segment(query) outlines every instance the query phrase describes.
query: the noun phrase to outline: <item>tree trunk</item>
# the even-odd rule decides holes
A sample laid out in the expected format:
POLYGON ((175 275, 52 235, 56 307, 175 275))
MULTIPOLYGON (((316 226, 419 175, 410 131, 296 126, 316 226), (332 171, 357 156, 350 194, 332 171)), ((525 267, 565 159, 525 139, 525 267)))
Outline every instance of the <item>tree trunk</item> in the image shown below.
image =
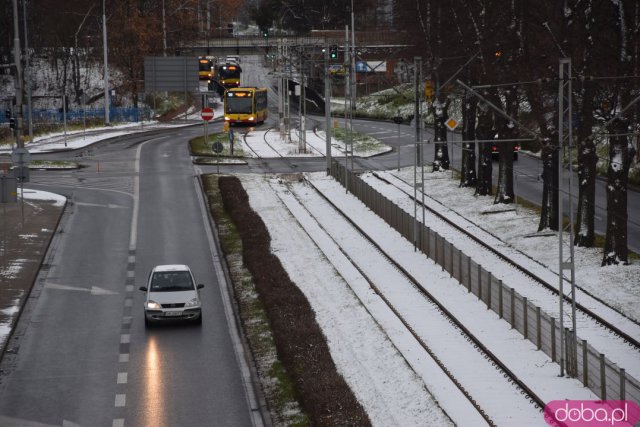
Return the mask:
MULTIPOLYGON (((513 157, 515 142, 499 142, 499 154, 500 158, 497 189, 494 203, 510 204, 514 202, 514 182, 513 157)), ((500 140, 513 140, 518 136, 518 132, 513 122, 502 117, 496 117, 496 123, 500 140)), ((518 112, 518 101, 516 88, 512 88, 504 93, 507 105, 507 114, 516 119, 518 112)))
POLYGON ((542 149, 542 159, 543 169, 542 173, 543 185, 541 213, 538 231, 541 231, 545 229, 558 230, 558 207, 559 199, 558 186, 559 182, 558 177, 559 151, 555 144, 552 146, 548 140, 542 149))
MULTIPOLYGON (((471 142, 463 142, 462 147, 461 179, 459 187, 475 187, 477 179, 475 164, 476 160, 475 148, 475 144, 471 142)), ((469 93, 466 93, 463 99, 464 104, 462 113, 463 115, 463 122, 462 137, 463 141, 473 141, 475 137, 477 98, 469 93)))
POLYGON ((447 141, 447 129, 444 122, 447 120, 449 101, 443 102, 438 99, 432 104, 432 111, 434 118, 434 138, 435 146, 433 166, 433 172, 449 170, 450 164, 447 141))
POLYGON ((590 137, 594 123, 593 113, 594 87, 589 83, 585 82, 582 99, 582 107, 580 113, 581 120, 577 128, 578 150, 578 198, 575 237, 575 245, 582 247, 593 247, 595 239, 594 225, 595 211, 595 188, 597 173, 596 167, 598 158, 594 141, 590 137))
POLYGON ((527 87, 527 95, 533 115, 538 124, 542 136, 540 140, 541 146, 541 157, 543 169, 541 176, 543 180, 543 187, 540 220, 538 231, 546 229, 557 230, 558 226, 558 169, 559 154, 558 147, 558 102, 557 95, 553 94, 553 88, 538 87, 540 88, 527 87))
MULTIPOLYGON (((476 195, 484 196, 492 194, 492 168, 491 143, 487 142, 479 143, 478 172, 478 177, 476 189, 476 195)), ((476 129, 476 139, 481 140, 488 140, 493 139, 494 132, 493 127, 494 120, 493 113, 486 104, 481 102, 478 106, 478 123, 476 129)))
MULTIPOLYGON (((612 136, 609 140, 609 160, 607 194, 607 223, 605 245, 602 266, 622 263, 628 265, 627 231, 627 189, 629 168, 635 151, 627 136, 612 136)), ((609 125, 607 130, 614 135, 618 135, 628 133, 628 120, 623 118, 617 118, 609 125)))

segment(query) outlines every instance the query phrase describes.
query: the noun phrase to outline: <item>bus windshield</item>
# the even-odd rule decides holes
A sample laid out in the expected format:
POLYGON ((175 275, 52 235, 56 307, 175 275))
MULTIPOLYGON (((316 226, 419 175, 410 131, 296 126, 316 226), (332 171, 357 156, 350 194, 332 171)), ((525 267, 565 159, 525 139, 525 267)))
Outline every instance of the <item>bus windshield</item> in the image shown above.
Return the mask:
POLYGON ((241 70, 240 67, 232 65, 227 65, 219 67, 219 73, 220 77, 224 79, 229 78, 238 78, 240 75, 241 70))
POLYGON ((199 71, 211 71, 212 65, 212 61, 208 60, 200 60, 199 63, 199 71))
POLYGON ((250 92, 227 92, 225 99, 225 113, 230 114, 253 114, 253 99, 250 92))

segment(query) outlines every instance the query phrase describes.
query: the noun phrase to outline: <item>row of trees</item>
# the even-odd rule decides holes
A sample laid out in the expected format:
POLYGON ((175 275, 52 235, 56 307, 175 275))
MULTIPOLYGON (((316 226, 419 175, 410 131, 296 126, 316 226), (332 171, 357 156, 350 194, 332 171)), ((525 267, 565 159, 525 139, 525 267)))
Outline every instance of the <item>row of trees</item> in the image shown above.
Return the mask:
MULTIPOLYGON (((357 30, 390 30, 403 35, 409 48, 398 54, 404 57, 422 56, 427 79, 436 82, 436 96, 430 107, 434 120, 436 141, 440 142, 434 160, 434 169, 449 168, 445 124, 452 99, 462 97, 464 141, 531 139, 529 145, 541 151, 543 163, 543 191, 539 229, 557 230, 559 213, 558 165, 562 162, 559 138, 559 58, 570 58, 572 65, 573 116, 564 118, 573 130, 572 150, 577 159, 579 188, 575 235, 576 245, 594 247, 595 188, 598 160, 607 162, 607 226, 603 265, 628 262, 627 235, 627 185, 640 130, 640 44, 640 2, 633 0, 517 0, 503 1, 473 0, 353 0, 357 30), (469 86, 483 87, 474 92, 438 86, 457 73, 458 78, 469 86), (598 144, 608 145, 608 154, 598 156, 598 144)), ((350 21, 350 0, 265 0, 251 12, 261 27, 278 26, 301 33, 314 29, 343 29, 350 21)), ((481 144, 477 160, 472 143, 466 143, 463 157, 461 186, 476 187, 477 195, 492 195, 492 173, 491 144, 481 144)), ((513 142, 501 142, 496 203, 514 203, 513 142)))
MULTIPOLYGON (((109 57, 109 65, 118 71, 122 78, 116 89, 130 97, 136 105, 138 92, 142 90, 144 56, 157 55, 175 55, 178 48, 187 43, 215 36, 243 10, 244 0, 105 0, 104 4, 106 13, 109 57)), ((20 15, 20 38, 24 41, 22 2, 26 1, 26 18, 30 50, 34 56, 48 57, 50 65, 59 75, 60 92, 70 94, 78 101, 86 85, 82 81, 86 76, 82 73, 93 64, 102 64, 103 46, 103 0, 62 0, 53 2, 36 2, 18 0, 20 15)), ((13 29, 12 0, 1 0, 0 4, 6 13, 0 14, 0 50, 8 53, 12 50, 14 36, 13 29)), ((98 87, 94 89, 97 94, 101 93, 98 87)))
MULTIPOLYGON (((479 1, 396 0, 395 25, 403 23, 408 42, 415 45, 413 52, 426 58, 426 69, 432 79, 440 82, 460 71, 459 78, 470 86, 481 86, 477 94, 463 92, 463 140, 472 140, 532 138, 541 150, 543 165, 542 177, 544 185, 539 228, 557 230, 559 190, 557 169, 560 161, 559 124, 559 58, 570 58, 572 63, 573 117, 566 120, 574 129, 573 145, 577 154, 579 185, 575 238, 577 246, 594 246, 594 220, 597 144, 608 142, 607 226, 603 265, 628 262, 627 235, 627 184, 640 129, 640 36, 640 3, 632 0, 543 0, 535 2, 520 0, 505 2, 479 1), (511 119, 489 107, 489 103, 495 105, 511 119)), ((481 144, 477 164, 471 144, 466 144, 462 169, 461 186, 475 186, 479 195, 491 195, 491 156, 489 144, 481 144)), ((514 202, 512 156, 514 141, 500 144, 499 180, 495 200, 497 204, 514 202)), ((447 166, 446 133, 442 131, 451 99, 444 87, 432 104, 437 139, 444 141, 434 163, 438 167, 447 166)))

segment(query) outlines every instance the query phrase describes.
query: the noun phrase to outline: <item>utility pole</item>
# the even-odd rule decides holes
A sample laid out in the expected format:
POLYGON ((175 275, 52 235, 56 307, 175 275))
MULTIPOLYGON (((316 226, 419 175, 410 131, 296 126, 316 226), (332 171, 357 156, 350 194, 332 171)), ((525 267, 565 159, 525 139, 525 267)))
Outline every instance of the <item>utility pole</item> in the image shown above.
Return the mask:
MULTIPOLYGON (((351 108, 347 109, 347 99, 350 99, 350 78, 350 63, 349 54, 350 50, 349 43, 349 26, 345 25, 345 51, 344 66, 345 70, 344 83, 344 88, 345 92, 344 97, 344 114, 345 136, 344 146, 345 148, 345 171, 349 172, 348 163, 348 148, 351 135, 349 127, 350 122, 348 121, 349 113, 351 108)), ((348 184, 348 174, 345 172, 345 189, 347 193, 349 191, 348 184)))
MULTIPOLYGON (((106 15, 106 9, 105 0, 103 0, 103 46, 104 68, 104 109, 105 113, 104 122, 106 126, 110 124, 109 97, 108 67, 108 55, 107 38, 106 15)), ((164 1, 163 4, 164 7, 164 1)))
MULTIPOLYGON (((351 97, 351 101, 353 110, 355 110, 356 90, 356 70, 355 63, 356 59, 355 40, 355 28, 354 19, 353 0, 351 0, 351 44, 352 48, 351 57, 351 62, 352 76, 351 80, 352 84, 351 97)), ((353 157, 352 160, 353 163, 353 157)))
MULTIPOLYGON (((167 39, 166 27, 165 12, 165 2, 166 1, 162 0, 162 21, 163 41, 163 56, 167 57, 167 39)), ((104 7, 104 0, 103 2, 103 9, 104 7)), ((106 34, 105 37, 106 39, 106 34)))
POLYGON ((284 73, 283 64, 283 55, 282 36, 279 37, 277 52, 277 62, 278 84, 278 105, 279 127, 280 137, 283 141, 285 134, 284 123, 284 84, 283 71, 284 73))
POLYGON ((27 92, 28 124, 29 142, 33 142, 33 131, 32 108, 32 97, 30 77, 29 50, 28 52, 27 24, 26 0, 22 0, 23 8, 23 18, 25 53, 25 84, 27 92))
POLYGON ((21 51, 19 35, 19 18, 17 0, 12 0, 14 24, 14 62, 16 71, 15 80, 16 105, 15 112, 16 126, 15 131, 16 143, 18 148, 24 148, 24 143, 22 139, 23 118, 22 111, 23 105, 22 80, 21 57, 21 51))
POLYGON ((325 42, 324 59, 324 65, 325 103, 325 124, 326 146, 326 161, 327 175, 330 175, 331 167, 331 115, 330 111, 331 107, 331 80, 329 70, 329 45, 325 42))
POLYGON ((300 153, 304 153, 306 150, 306 146, 304 136, 304 125, 305 127, 303 110, 304 100, 304 82, 303 59, 303 47, 301 44, 299 54, 299 74, 300 82, 298 98, 299 102, 299 127, 298 150, 300 153))
POLYGON ((305 73, 304 68, 305 64, 304 59, 304 44, 301 53, 301 74, 302 72, 301 79, 302 84, 301 87, 301 95, 302 109, 301 132, 301 136, 302 152, 307 153, 306 138, 306 96, 305 73))
MULTIPOLYGON (((419 55, 414 58, 414 84, 415 92, 414 117, 415 123, 415 140, 418 144, 421 140, 421 96, 420 91, 422 64, 422 59, 419 55)), ((418 158, 422 158, 422 156, 418 154, 418 158)), ((419 149, 422 150, 421 146, 419 149)))

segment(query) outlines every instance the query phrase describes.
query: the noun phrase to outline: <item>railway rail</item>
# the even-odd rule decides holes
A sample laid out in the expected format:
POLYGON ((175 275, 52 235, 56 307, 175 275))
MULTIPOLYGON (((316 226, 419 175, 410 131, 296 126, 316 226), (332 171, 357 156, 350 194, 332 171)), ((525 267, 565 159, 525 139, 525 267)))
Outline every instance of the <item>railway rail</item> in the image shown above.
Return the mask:
MULTIPOLYGON (((469 231, 469 227, 480 229, 478 226, 461 217, 463 221, 467 222, 468 226, 464 227, 454 221, 431 207, 426 203, 423 205, 420 199, 415 201, 421 208, 424 207, 430 213, 482 247, 485 250, 493 254, 534 281, 548 291, 552 293, 557 297, 560 294, 557 288, 526 267, 507 256, 503 252, 487 243, 486 240, 474 233, 469 231)), ((614 335, 625 341, 631 347, 632 347, 640 353, 640 341, 628 333, 576 300, 576 309, 587 316, 614 335)), ((372 176, 392 186, 397 190, 403 193, 412 201, 414 201, 413 194, 405 189, 384 178, 378 173, 372 171, 372 176)), ((575 287, 601 304, 624 317, 637 326, 640 327, 639 323, 629 318, 578 286, 575 287)), ((564 295, 564 302, 571 303, 573 299, 568 295, 564 295)), ((396 176, 394 177, 408 186, 413 185, 396 176)), ((486 230, 481 231, 490 235, 486 230)))
MULTIPOLYGON (((463 337, 468 345, 459 352, 476 352, 485 363, 484 368, 476 366, 476 369, 492 369, 498 377, 506 379, 513 389, 513 396, 521 396, 541 414, 545 404, 544 400, 538 395, 521 379, 472 332, 442 304, 409 272, 404 268, 370 236, 311 183, 309 187, 332 208, 342 221, 349 224, 368 246, 361 251, 370 254, 374 252, 406 280, 408 284, 418 290, 428 303, 435 308, 429 312, 437 312, 449 326, 450 330, 445 333, 449 336, 463 337)), ((297 209, 290 209, 292 201, 304 210, 322 232, 339 248, 342 255, 348 260, 407 330, 456 387, 489 425, 497 425, 502 424, 493 418, 478 401, 478 396, 469 390, 464 380, 460 380, 452 370, 442 359, 442 353, 434 350, 428 340, 418 332, 421 328, 411 316, 406 314, 406 309, 396 305, 391 299, 385 295, 386 291, 380 288, 376 280, 342 243, 335 234, 318 215, 310 210, 295 192, 287 192, 288 201, 283 199, 283 195, 278 193, 279 198, 295 217, 297 209)), ((361 300, 366 307, 367 301, 361 300)), ((478 363, 478 359, 474 359, 474 363, 478 363)), ((418 316, 427 323, 423 317, 418 316)))

